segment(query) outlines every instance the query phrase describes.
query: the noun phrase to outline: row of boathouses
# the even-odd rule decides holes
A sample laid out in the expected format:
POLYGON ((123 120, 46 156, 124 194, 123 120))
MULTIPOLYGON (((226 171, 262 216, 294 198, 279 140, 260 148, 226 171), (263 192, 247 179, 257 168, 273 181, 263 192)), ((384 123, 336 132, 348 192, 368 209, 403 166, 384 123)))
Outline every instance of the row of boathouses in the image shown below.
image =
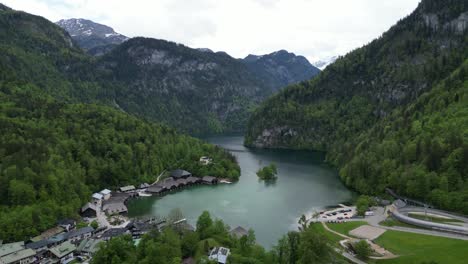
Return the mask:
POLYGON ((213 185, 218 183, 218 178, 211 176, 205 176, 201 178, 192 176, 192 174, 184 170, 179 169, 171 172, 171 176, 165 179, 160 182, 150 186, 145 190, 146 193, 154 195, 162 195, 163 193, 172 191, 188 186, 204 184, 207 185, 213 185))

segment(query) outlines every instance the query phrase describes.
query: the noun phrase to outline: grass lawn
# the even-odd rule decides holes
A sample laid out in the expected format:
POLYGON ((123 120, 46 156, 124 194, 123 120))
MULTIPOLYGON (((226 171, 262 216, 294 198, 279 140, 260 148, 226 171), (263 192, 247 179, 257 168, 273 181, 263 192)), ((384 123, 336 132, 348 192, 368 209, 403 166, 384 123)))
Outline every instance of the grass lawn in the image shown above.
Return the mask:
POLYGON ((378 238, 375 242, 395 254, 400 255, 398 258, 389 260, 381 260, 377 263, 394 264, 420 264, 425 261, 426 262, 433 261, 440 264, 450 263, 451 264, 463 264, 467 263, 468 257, 468 241, 432 236, 411 233, 389 230, 387 230, 383 235, 378 238))
POLYGON ((325 236, 332 242, 336 245, 339 245, 339 241, 345 239, 333 233, 328 231, 323 227, 321 223, 313 223, 315 224, 311 224, 311 228, 316 232, 325 236))
POLYGON ((327 223, 327 226, 331 229, 337 232, 345 235, 349 235, 349 232, 354 229, 360 226, 365 225, 368 223, 364 221, 350 221, 352 222, 338 223, 327 223))

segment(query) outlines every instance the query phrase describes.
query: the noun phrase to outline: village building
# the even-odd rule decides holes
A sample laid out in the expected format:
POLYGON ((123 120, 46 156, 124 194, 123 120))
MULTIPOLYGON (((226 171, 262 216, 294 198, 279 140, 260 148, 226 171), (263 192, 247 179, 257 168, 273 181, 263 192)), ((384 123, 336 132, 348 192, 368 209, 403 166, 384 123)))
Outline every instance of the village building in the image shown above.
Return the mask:
POLYGON ((212 260, 216 261, 220 264, 224 264, 227 263, 227 259, 230 254, 230 249, 222 247, 216 247, 214 248, 213 248, 209 255, 209 259, 212 260))
POLYGON ((47 239, 47 240, 49 243, 49 247, 54 246, 56 246, 62 243, 67 240, 67 234, 65 233, 61 233, 59 234, 54 236, 47 239))
POLYGON ((118 214, 125 214, 129 211, 126 205, 126 201, 128 200, 131 195, 132 194, 124 193, 116 193, 108 200, 103 202, 102 210, 107 214, 109 215, 118 214))
POLYGON ((189 177, 186 179, 188 184, 192 184, 191 185, 200 183, 201 181, 201 179, 197 177, 189 176, 191 177, 189 177))
POLYGON ((92 196, 93 202, 96 204, 100 203, 103 199, 103 195, 99 193, 94 193, 92 196))
POLYGON ((36 251, 36 256, 40 258, 41 257, 45 255, 48 251, 49 246, 52 245, 52 242, 47 239, 46 240, 42 240, 35 242, 29 243, 25 245, 25 248, 28 248, 36 251))
POLYGON ((4 244, 0 241, 0 257, 2 257, 24 249, 24 242, 16 242, 12 243, 4 244))
POLYGON ((0 263, 3 264, 25 264, 34 263, 36 260, 36 253, 34 250, 27 248, 29 249, 22 249, 13 253, 0 257, 0 263))
POLYGON ((92 236, 94 229, 93 227, 87 226, 89 227, 85 227, 75 230, 71 231, 67 233, 66 234, 67 239, 72 243, 76 244, 80 242, 80 241, 84 239, 89 238, 92 236))
POLYGON ((187 178, 193 175, 189 172, 181 169, 177 169, 173 171, 172 171, 170 175, 170 177, 175 178, 173 179, 187 178))
POLYGON ((143 183, 139 185, 139 189, 146 189, 151 186, 147 183, 143 183))
POLYGON ((204 156, 202 156, 199 161, 200 161, 201 164, 206 166, 207 165, 211 164, 212 163, 212 159, 208 157, 204 156))
POLYGON ((62 219, 57 222, 58 226, 59 226, 63 228, 67 231, 69 231, 75 228, 76 224, 76 221, 73 219, 62 219))
POLYGON ((153 185, 147 188, 146 191, 147 193, 156 194, 158 195, 164 192, 165 190, 161 185, 157 184, 156 184, 154 185, 153 185))
POLYGON ((50 238, 64 232, 65 230, 64 228, 60 226, 56 226, 56 227, 51 228, 43 232, 38 236, 34 237, 30 239, 32 242, 36 242, 42 240, 50 238))
POLYGON ((111 191, 107 189, 103 189, 105 190, 100 191, 100 193, 103 197, 104 200, 106 200, 110 199, 111 195, 111 191))
POLYGON ((81 242, 77 248, 76 252, 82 255, 88 256, 92 256, 93 255, 97 252, 99 248, 99 244, 105 242, 101 239, 97 239, 87 238, 89 239, 85 239, 82 241, 81 242))
POLYGON ((230 234, 233 236, 238 238, 239 239, 244 236, 247 236, 248 235, 248 231, 244 228, 239 226, 235 228, 230 231, 230 234))
POLYGON ((91 203, 88 203, 82 207, 81 210, 80 215, 83 217, 91 218, 95 218, 97 215, 97 209, 95 205, 91 203))
POLYGON ((131 233, 125 228, 111 228, 104 232, 101 237, 104 241, 107 241, 111 239, 112 238, 131 233))
POLYGON ((107 215, 122 214, 126 214, 128 211, 128 209, 126 205, 122 202, 113 202, 111 203, 107 203, 103 205, 103 210, 107 215))
POLYGON ((120 187, 120 189, 119 190, 124 193, 128 193, 136 191, 136 190, 135 186, 131 185, 127 185, 129 186, 120 187))
POLYGON ((210 176, 204 176, 202 179, 202 181, 204 184, 213 185, 218 183, 218 179, 216 177, 210 176))
POLYGON ((67 241, 57 246, 50 249, 50 255, 57 261, 62 264, 65 264, 73 260, 74 256, 74 251, 75 253, 76 248, 71 242, 67 241))

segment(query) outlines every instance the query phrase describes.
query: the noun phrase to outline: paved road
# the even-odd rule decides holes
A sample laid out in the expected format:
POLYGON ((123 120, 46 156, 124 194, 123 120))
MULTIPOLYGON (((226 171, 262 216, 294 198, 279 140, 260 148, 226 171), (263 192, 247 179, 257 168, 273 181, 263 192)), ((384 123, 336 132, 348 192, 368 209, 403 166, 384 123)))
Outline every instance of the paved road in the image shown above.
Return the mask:
POLYGON ((374 216, 363 218, 365 219, 356 219, 359 220, 367 221, 369 225, 382 228, 384 229, 397 231, 408 232, 426 235, 436 236, 457 239, 464 240, 468 240, 468 236, 463 235, 459 234, 443 232, 434 230, 414 228, 394 226, 393 227, 383 226, 378 223, 384 221, 387 217, 387 213, 384 207, 377 207, 374 211, 374 216))

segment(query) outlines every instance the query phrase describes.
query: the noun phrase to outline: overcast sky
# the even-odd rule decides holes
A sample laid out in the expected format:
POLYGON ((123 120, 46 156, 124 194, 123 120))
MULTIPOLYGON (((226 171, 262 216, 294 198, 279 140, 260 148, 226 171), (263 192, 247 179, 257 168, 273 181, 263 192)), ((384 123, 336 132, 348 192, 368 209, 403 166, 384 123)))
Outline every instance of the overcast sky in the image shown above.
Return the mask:
POLYGON ((420 0, 5 0, 1 1, 12 8, 43 16, 54 22, 64 18, 86 18, 112 27, 118 32, 130 37, 141 36, 158 38, 178 42, 194 48, 206 47, 216 51, 225 51, 235 57, 243 57, 249 54, 264 54, 283 49, 305 56, 311 61, 335 55, 343 55, 350 51, 367 43, 380 35, 399 20, 412 12, 416 7, 420 0))

